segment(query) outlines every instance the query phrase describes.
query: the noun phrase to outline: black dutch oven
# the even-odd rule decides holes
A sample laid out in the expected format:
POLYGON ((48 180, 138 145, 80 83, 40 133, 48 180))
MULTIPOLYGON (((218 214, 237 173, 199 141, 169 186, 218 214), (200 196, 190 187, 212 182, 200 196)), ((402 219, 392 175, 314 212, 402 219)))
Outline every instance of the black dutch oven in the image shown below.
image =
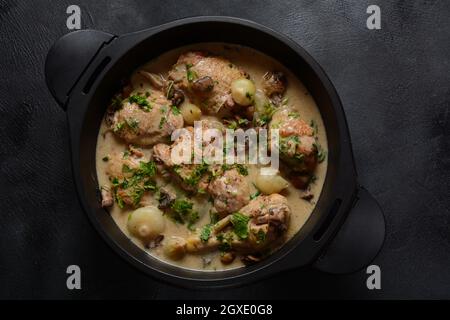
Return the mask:
POLYGON ((45 72, 48 87, 57 102, 66 111, 69 123, 71 140, 73 173, 81 203, 96 229, 116 252, 139 269, 161 280, 188 287, 212 287, 241 285, 290 269, 311 266, 328 273, 348 273, 356 271, 369 264, 378 253, 384 240, 385 224, 381 209, 372 196, 358 184, 349 134, 341 102, 330 80, 315 60, 295 42, 272 30, 250 21, 228 17, 194 17, 180 20, 142 31, 119 36, 92 30, 83 30, 70 33, 59 39, 50 50, 46 59, 45 72), (200 42, 222 42, 247 46, 260 51, 276 59, 292 71, 305 85, 314 98, 320 110, 326 129, 328 144, 328 169, 322 192, 313 212, 301 230, 280 249, 264 260, 252 266, 226 271, 211 272, 187 270, 163 262, 149 255, 134 244, 119 229, 107 211, 101 207, 95 162, 97 136, 104 113, 110 99, 119 88, 120 80, 129 76, 134 69, 151 59, 169 50, 186 45, 200 42))

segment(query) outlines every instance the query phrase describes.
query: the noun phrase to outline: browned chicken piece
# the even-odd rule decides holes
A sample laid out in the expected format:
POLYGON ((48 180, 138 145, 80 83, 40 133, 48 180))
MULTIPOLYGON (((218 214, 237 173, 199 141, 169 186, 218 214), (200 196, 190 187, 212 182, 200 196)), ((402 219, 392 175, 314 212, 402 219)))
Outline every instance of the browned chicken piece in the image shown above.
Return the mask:
MULTIPOLYGON (((181 159, 183 156, 182 152, 188 150, 188 154, 190 158, 193 153, 194 130, 191 126, 186 128, 188 135, 182 134, 176 139, 172 145, 162 144, 158 144, 153 147, 153 158, 167 169, 169 169, 182 188, 191 192, 198 191, 208 192, 214 198, 214 207, 221 216, 238 210, 249 202, 250 198, 250 189, 248 184, 243 175, 238 172, 235 168, 229 168, 229 170, 224 170, 221 165, 191 164, 177 164, 172 157, 172 152, 180 151, 179 155, 181 159)), ((217 128, 216 122, 212 121, 203 120, 202 125, 204 129, 213 128, 217 128)), ((208 144, 204 142, 204 149, 208 144)), ((223 148, 219 151, 223 154, 223 148)))
POLYGON ((292 166, 293 170, 298 172, 311 173, 315 168, 318 162, 317 155, 318 154, 316 138, 314 136, 314 129, 303 120, 300 117, 298 113, 289 108, 281 108, 275 112, 269 125, 270 129, 279 129, 279 148, 280 158, 292 166))
POLYGON ((179 57, 177 62, 169 72, 169 79, 174 81, 176 87, 186 92, 190 100, 210 114, 216 114, 220 111, 228 112, 235 104, 231 96, 231 83, 235 80, 248 77, 248 75, 242 70, 223 57, 209 55, 205 52, 191 51, 183 54, 179 57))
POLYGON ((183 117, 171 108, 172 104, 160 89, 154 89, 146 92, 138 92, 123 100, 119 109, 115 111, 110 120, 111 128, 115 134, 127 142, 145 146, 152 145, 161 142, 166 141, 174 130, 183 127, 183 117))
POLYGON ((288 200, 283 196, 279 194, 272 194, 267 196, 260 196, 253 200, 246 206, 240 210, 241 213, 250 217, 249 226, 249 233, 248 242, 251 247, 262 247, 275 243, 286 231, 288 226, 290 215, 290 208, 288 204, 288 200), (263 238, 262 234, 265 234, 263 238))
POLYGON ((143 155, 144 154, 136 155, 127 150, 124 152, 114 152, 109 155, 108 165, 106 169, 106 174, 110 177, 115 177, 121 179, 126 178, 130 178, 132 175, 132 170, 139 168, 141 161, 146 161, 150 160, 143 155))
POLYGON ((286 198, 278 193, 265 196, 260 196, 250 201, 251 202, 238 211, 241 216, 241 221, 247 222, 247 230, 245 238, 239 236, 233 231, 234 215, 227 216, 211 227, 211 235, 207 241, 202 240, 199 229, 194 235, 187 239, 186 246, 186 250, 193 253, 208 250, 213 250, 225 244, 232 250, 245 254, 258 253, 266 249, 275 247, 283 238, 288 227, 291 211, 286 198))
POLYGON ((250 201, 250 188, 245 178, 235 167, 226 171, 213 179, 210 183, 207 190, 214 200, 214 207, 221 216, 238 211, 250 201))
POLYGON ((182 151, 188 150, 188 156, 190 160, 194 160, 192 158, 194 143, 194 131, 193 127, 186 127, 186 131, 189 135, 190 139, 187 138, 187 135, 183 134, 176 139, 172 145, 163 144, 163 143, 158 144, 153 147, 153 158, 159 163, 163 165, 164 170, 169 170, 172 175, 183 189, 193 192, 201 191, 205 191, 208 185, 209 179, 206 168, 203 164, 185 163, 176 163, 172 157, 172 151, 175 147, 180 151, 177 156, 179 156, 181 161, 184 155, 182 151))
POLYGON ((116 200, 120 199, 121 205, 129 205, 135 207, 141 204, 143 194, 151 189, 144 187, 148 177, 144 177, 141 179, 134 179, 135 173, 142 169, 142 165, 149 163, 149 159, 138 149, 135 147, 130 147, 132 151, 116 152, 110 154, 106 171, 107 176, 111 182, 111 186, 107 190, 111 196, 115 195, 116 200), (125 181, 129 182, 124 185, 121 184, 125 181))

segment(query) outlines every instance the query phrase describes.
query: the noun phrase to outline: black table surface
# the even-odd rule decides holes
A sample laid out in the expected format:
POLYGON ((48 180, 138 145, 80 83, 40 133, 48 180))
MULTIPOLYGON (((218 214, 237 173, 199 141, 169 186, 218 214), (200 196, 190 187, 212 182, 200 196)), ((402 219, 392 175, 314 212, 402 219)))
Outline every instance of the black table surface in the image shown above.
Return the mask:
POLYGON ((240 1, 148 0, 122 1, 36 1, 0 0, 0 143, 0 196, 2 207, 0 217, 0 298, 151 298, 164 299, 253 298, 257 299, 294 298, 450 298, 450 169, 449 144, 450 92, 450 2, 433 0, 415 1, 240 1), (184 17, 198 15, 227 15, 250 19, 282 32, 302 45, 322 66, 333 82, 342 100, 350 129, 360 182, 376 197, 384 211, 387 223, 387 234, 384 247, 374 262, 381 267, 381 290, 368 290, 366 284, 367 275, 364 270, 353 275, 334 276, 311 270, 294 270, 242 288, 207 291, 187 290, 163 284, 137 271, 113 252, 91 226, 78 201, 71 173, 67 118, 46 89, 43 71, 46 53, 54 41, 69 31, 66 26, 66 9, 72 3, 81 7, 82 27, 102 30, 115 34, 132 32, 184 17), (82 289, 70 291, 66 288, 66 267, 72 264, 80 265, 82 272, 82 289), (366 9, 371 3, 381 6, 381 30, 368 30, 366 9))

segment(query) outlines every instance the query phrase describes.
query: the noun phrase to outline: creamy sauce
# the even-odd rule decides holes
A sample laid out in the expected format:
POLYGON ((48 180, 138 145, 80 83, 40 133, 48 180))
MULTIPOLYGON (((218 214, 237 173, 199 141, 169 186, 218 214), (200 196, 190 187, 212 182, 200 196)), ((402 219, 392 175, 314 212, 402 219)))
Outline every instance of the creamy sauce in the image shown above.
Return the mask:
MULTIPOLYGON (((266 72, 272 70, 281 70, 287 77, 287 90, 284 96, 289 98, 288 105, 294 108, 307 123, 314 120, 318 128, 318 140, 324 150, 328 150, 325 130, 321 116, 314 100, 302 83, 287 69, 277 61, 253 49, 232 45, 216 43, 206 43, 187 46, 170 51, 145 64, 142 68, 153 73, 160 73, 166 76, 169 69, 174 64, 181 53, 191 50, 205 50, 224 57, 247 72, 255 83, 257 88, 261 88, 261 79, 266 72)), ((168 259, 163 252, 163 245, 155 248, 145 248, 141 241, 131 236, 127 228, 127 219, 129 214, 134 209, 128 208, 121 209, 115 204, 109 210, 111 216, 122 231, 138 246, 153 256, 171 264, 190 269, 209 271, 229 269, 244 266, 238 257, 231 264, 225 265, 220 261, 220 253, 216 251, 202 254, 186 254, 179 262, 168 259)), ((316 181, 309 186, 314 197, 310 202, 300 198, 300 192, 291 185, 281 193, 287 198, 292 212, 286 236, 286 242, 300 230, 311 214, 320 195, 326 174, 327 158, 315 168, 316 181)), ((108 178, 105 172, 108 163, 102 160, 103 156, 117 152, 122 152, 127 148, 127 144, 116 137, 107 127, 103 120, 98 136, 96 162, 99 186, 110 185, 108 178)), ((198 196, 188 199, 194 203, 194 209, 198 211, 200 218, 194 226, 199 227, 210 222, 209 211, 213 205, 207 201, 207 196, 198 196)), ((186 238, 193 233, 185 226, 166 217, 165 239, 173 235, 186 238)), ((249 172, 248 179, 252 194, 257 191, 253 184, 254 179, 258 169, 253 166, 248 166, 249 172)), ((150 193, 144 199, 147 203, 157 206, 158 202, 154 194, 150 193)), ((168 186, 182 196, 183 192, 179 187, 169 184, 168 186)), ((151 157, 151 147, 143 147, 143 151, 147 157, 151 157)), ((167 185, 165 181, 158 179, 158 185, 167 185)))

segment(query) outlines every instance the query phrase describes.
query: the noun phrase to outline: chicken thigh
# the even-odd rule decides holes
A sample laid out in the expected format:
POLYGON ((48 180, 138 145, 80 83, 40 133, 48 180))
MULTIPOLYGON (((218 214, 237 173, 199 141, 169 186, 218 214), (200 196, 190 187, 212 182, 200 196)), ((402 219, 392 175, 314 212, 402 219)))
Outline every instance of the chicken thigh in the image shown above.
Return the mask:
POLYGON ((292 166, 294 171, 309 173, 313 172, 318 162, 317 156, 318 152, 316 139, 314 136, 314 129, 303 120, 300 117, 298 113, 293 111, 289 108, 279 108, 274 114, 270 123, 269 129, 279 129, 279 142, 278 146, 279 150, 280 158, 292 166))
POLYGON ((236 80, 249 77, 246 73, 226 59, 218 56, 209 55, 204 52, 191 51, 183 54, 179 57, 177 62, 169 72, 169 79, 173 81, 176 87, 184 91, 188 96, 191 101, 197 104, 206 112, 210 114, 215 114, 221 111, 226 111, 231 109, 235 103, 231 96, 231 83, 236 80))
POLYGON ((166 97, 162 90, 152 87, 143 93, 135 89, 130 96, 120 102, 118 108, 112 113, 110 118, 111 128, 116 135, 127 142, 144 146, 153 145, 159 142, 167 141, 167 139, 175 129, 183 128, 183 118, 177 110, 172 107, 172 103, 166 97))

